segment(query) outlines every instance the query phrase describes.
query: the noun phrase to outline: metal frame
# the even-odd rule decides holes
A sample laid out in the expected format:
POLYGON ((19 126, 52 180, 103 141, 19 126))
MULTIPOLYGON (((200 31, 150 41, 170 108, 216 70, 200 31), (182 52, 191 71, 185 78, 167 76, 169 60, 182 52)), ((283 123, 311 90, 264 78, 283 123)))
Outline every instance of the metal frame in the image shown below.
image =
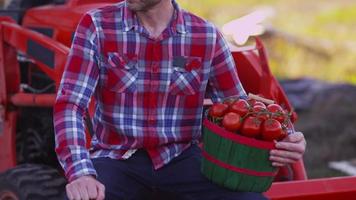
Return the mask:
POLYGON ((8 169, 16 165, 16 151, 15 147, 16 131, 16 121, 18 113, 14 106, 33 106, 50 107, 54 104, 55 94, 39 94, 21 93, 19 85, 20 80, 19 68, 17 58, 17 51, 24 53, 28 53, 28 41, 30 40, 42 46, 43 48, 53 52, 54 58, 54 68, 28 55, 36 66, 53 80, 54 80, 57 86, 58 86, 69 51, 69 48, 58 42, 50 38, 38 33, 22 27, 16 24, 16 22, 7 17, 0 17, 0 105, 3 111, 3 131, 0 135, 0 145, 1 149, 0 154, 0 171, 8 169))
POLYGON ((273 200, 329 200, 356 199, 356 176, 352 177, 339 177, 331 178, 313 179, 300 181, 296 181, 282 182, 273 183, 271 188, 264 194, 273 200))

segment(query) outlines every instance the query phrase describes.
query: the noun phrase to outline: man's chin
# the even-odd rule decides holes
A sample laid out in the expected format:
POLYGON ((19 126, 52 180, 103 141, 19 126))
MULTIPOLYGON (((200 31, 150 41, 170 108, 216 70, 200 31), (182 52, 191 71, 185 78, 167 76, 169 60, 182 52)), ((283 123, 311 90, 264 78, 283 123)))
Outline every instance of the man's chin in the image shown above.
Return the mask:
POLYGON ((160 0, 154 0, 146 1, 140 2, 142 1, 137 1, 131 0, 133 1, 127 0, 127 5, 130 10, 136 12, 143 12, 147 11, 151 9, 161 2, 160 0))
POLYGON ((136 3, 129 3, 127 4, 129 9, 132 11, 136 12, 144 10, 142 8, 142 6, 141 6, 136 3))

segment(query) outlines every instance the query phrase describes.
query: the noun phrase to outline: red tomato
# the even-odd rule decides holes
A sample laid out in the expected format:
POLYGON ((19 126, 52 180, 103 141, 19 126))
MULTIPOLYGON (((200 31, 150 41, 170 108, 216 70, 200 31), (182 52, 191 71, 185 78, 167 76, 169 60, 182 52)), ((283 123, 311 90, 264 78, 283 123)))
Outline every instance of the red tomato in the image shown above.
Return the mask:
POLYGON ((255 107, 254 105, 252 109, 253 113, 253 116, 256 116, 263 121, 267 120, 270 116, 265 107, 264 107, 260 105, 255 105, 255 107))
POLYGON ((287 117, 282 107, 277 104, 271 104, 267 106, 267 110, 272 113, 272 118, 277 120, 278 121, 282 123, 286 120, 287 117))
POLYGON ((227 130, 234 132, 240 129, 241 125, 241 116, 239 114, 232 112, 228 112, 230 113, 225 114, 223 118, 222 123, 223 127, 227 130))
POLYGON ((254 99, 248 99, 247 102, 248 102, 250 106, 254 106, 254 105, 257 101, 254 99))
POLYGON ((252 111, 258 113, 259 112, 263 112, 264 111, 265 113, 266 109, 266 108, 260 105, 256 105, 252 107, 252 111))
POLYGON ((239 99, 239 100, 235 102, 231 105, 230 106, 229 110, 230 112, 234 112, 240 115, 241 116, 245 116, 249 111, 250 107, 247 101, 242 99, 239 99))
POLYGON ((244 121, 241 128, 241 134, 248 137, 255 138, 259 136, 261 131, 261 127, 262 121, 259 119, 253 116, 248 116, 244 121))
POLYGON ((298 117, 296 112, 291 112, 287 111, 286 113, 288 113, 288 116, 292 122, 295 122, 298 118, 298 117))
POLYGON ((253 106, 259 105, 265 108, 266 108, 266 105, 264 103, 256 101, 253 106))
POLYGON ((271 141, 283 139, 284 138, 286 134, 282 128, 282 126, 280 122, 274 119, 269 119, 265 121, 262 126, 262 139, 267 141, 271 141))
POLYGON ((287 135, 287 130, 286 129, 282 129, 282 134, 281 135, 277 140, 279 141, 284 139, 288 134, 287 135))
POLYGON ((273 113, 280 112, 284 112, 282 107, 280 105, 276 104, 271 104, 267 106, 267 110, 271 111, 269 112, 275 112, 273 113))
POLYGON ((226 113, 228 109, 228 105, 223 103, 216 103, 214 104, 213 104, 209 110, 209 116, 214 117, 223 117, 225 113, 226 113))

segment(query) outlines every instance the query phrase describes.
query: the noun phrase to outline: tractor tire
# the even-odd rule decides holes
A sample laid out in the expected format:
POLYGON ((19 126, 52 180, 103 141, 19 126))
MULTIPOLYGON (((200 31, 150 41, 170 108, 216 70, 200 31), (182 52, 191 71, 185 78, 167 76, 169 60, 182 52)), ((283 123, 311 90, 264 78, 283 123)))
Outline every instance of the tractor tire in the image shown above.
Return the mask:
POLYGON ((65 190, 66 180, 58 172, 58 171, 50 167, 44 165, 24 164, 25 165, 20 165, 7 171, 0 175, 0 200, 61 200, 65 199, 65 190))
POLYGON ((19 114, 20 113, 17 124, 16 139, 16 149, 17 163, 20 164, 30 163, 37 164, 43 164, 59 169, 61 168, 58 162, 55 151, 55 144, 53 123, 52 116, 52 109, 50 108, 24 107, 19 110, 19 114))

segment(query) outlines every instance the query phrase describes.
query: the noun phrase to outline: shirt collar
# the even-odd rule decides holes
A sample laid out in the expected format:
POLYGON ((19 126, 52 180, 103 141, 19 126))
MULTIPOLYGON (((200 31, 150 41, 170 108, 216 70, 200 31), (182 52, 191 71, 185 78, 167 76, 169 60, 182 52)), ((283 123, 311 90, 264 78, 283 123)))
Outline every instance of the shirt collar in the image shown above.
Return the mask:
POLYGON ((184 19, 184 11, 179 7, 178 3, 174 0, 172 0, 172 3, 175 9, 175 16, 173 23, 173 27, 176 28, 177 32, 183 34, 185 34, 187 32, 184 19))
MULTIPOLYGON (((123 28, 123 32, 127 32, 133 29, 137 31, 140 27, 140 24, 136 14, 129 9, 125 0, 124 3, 124 7, 122 16, 123 28)), ((175 0, 171 0, 175 10, 174 17, 171 23, 170 24, 171 28, 178 33, 183 34, 187 33, 184 19, 183 12, 184 12, 179 6, 175 0)))

